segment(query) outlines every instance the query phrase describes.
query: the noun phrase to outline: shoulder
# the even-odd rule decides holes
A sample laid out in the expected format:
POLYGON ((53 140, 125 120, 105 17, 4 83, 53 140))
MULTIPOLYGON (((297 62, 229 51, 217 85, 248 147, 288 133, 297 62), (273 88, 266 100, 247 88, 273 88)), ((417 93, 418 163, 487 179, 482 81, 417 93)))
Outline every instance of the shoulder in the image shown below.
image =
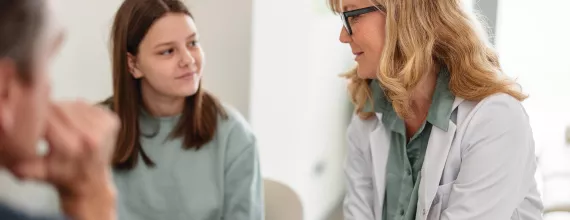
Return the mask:
POLYGON ((226 115, 227 116, 225 120, 222 120, 223 122, 231 124, 239 124, 246 125, 248 124, 245 119, 244 117, 236 108, 229 104, 224 102, 221 102, 221 106, 226 115))
POLYGON ((480 101, 474 105, 472 110, 470 114, 470 123, 485 121, 491 121, 512 122, 516 124, 528 123, 528 116, 521 102, 508 94, 500 93, 488 97, 480 101))
POLYGON ((255 149, 256 139, 253 131, 251 127, 240 112, 232 106, 223 102, 221 106, 222 106, 226 117, 219 116, 217 132, 217 139, 222 146, 226 147, 226 151, 230 154, 238 154, 241 152, 255 149))
POLYGON ((378 120, 378 115, 374 115, 370 117, 365 119, 361 118, 358 114, 353 114, 348 129, 349 134, 353 134, 355 135, 359 134, 363 132, 369 132, 375 129, 376 126, 378 126, 378 123, 382 123, 378 120))
POLYGON ((245 134, 249 134, 253 135, 252 129, 249 124, 241 113, 237 109, 230 105, 226 103, 221 104, 223 110, 225 114, 224 116, 220 115, 218 121, 220 130, 230 132, 237 132, 245 134))
POLYGON ((465 130, 463 142, 467 144, 466 146, 471 146, 484 140, 489 141, 495 140, 496 141, 509 139, 509 140, 527 143, 531 146, 533 137, 528 116, 521 102, 510 95, 504 94, 497 94, 488 97, 474 104, 473 108, 470 112, 466 119, 464 127, 465 130))
POLYGON ((366 144, 364 142, 368 141, 369 134, 377 127, 380 122, 377 117, 377 115, 374 115, 369 118, 365 119, 361 118, 358 114, 353 114, 352 118, 349 125, 347 129, 347 137, 350 142, 357 146, 362 146, 366 144))

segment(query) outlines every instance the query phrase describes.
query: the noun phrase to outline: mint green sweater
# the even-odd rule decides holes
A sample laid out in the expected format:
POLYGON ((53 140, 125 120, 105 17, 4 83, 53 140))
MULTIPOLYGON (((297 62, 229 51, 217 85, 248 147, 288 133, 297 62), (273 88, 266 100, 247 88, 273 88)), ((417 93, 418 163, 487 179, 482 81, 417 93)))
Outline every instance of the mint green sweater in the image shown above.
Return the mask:
POLYGON ((213 140, 205 145, 199 150, 183 150, 181 138, 171 140, 167 138, 178 122, 179 116, 155 118, 145 113, 140 116, 141 144, 143 149, 156 165, 154 168, 147 167, 140 157, 139 164, 131 171, 114 171, 114 180, 118 189, 119 203, 119 220, 262 220, 264 214, 262 180, 260 174, 258 152, 256 148, 255 137, 246 122, 238 112, 231 108, 225 107, 228 114, 228 119, 219 119, 216 134, 213 140))

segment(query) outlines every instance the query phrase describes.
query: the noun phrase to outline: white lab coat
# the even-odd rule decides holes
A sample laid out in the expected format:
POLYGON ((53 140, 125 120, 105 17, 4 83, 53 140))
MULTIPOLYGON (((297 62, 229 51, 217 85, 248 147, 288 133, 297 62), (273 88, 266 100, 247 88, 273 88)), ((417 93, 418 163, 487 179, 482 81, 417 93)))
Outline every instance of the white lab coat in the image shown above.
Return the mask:
MULTIPOLYGON (((534 142, 527 114, 519 101, 505 94, 497 94, 478 102, 467 101, 457 97, 454 102, 452 118, 457 120, 450 120, 448 132, 433 125, 420 175, 416 220, 542 220, 542 204, 534 176, 536 169, 534 142)), ((390 131, 382 123, 382 113, 376 113, 376 117, 366 120, 354 117, 348 129, 349 150, 345 170, 347 177, 347 193, 344 203, 344 215, 346 220, 381 220, 385 189, 385 176, 390 143, 390 131)))

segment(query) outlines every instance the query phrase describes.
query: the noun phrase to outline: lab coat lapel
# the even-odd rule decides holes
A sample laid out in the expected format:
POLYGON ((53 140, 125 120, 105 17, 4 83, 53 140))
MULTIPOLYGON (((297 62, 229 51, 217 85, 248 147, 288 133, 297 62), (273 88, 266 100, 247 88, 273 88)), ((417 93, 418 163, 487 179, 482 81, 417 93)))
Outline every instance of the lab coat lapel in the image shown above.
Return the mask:
MULTIPOLYGON (((372 162, 374 175, 375 190, 377 194, 377 201, 374 208, 376 217, 382 216, 382 210, 384 198, 385 188, 385 183, 386 169, 389 150, 390 142, 390 138, 389 133, 385 127, 379 124, 370 134, 370 145, 372 158, 372 162)), ((382 115, 381 113, 375 113, 380 123, 381 123, 382 115)))
MULTIPOLYGON (((449 118, 449 124, 447 132, 433 125, 425 155, 424 163, 421 170, 421 178, 419 196, 419 201, 418 212, 421 208, 422 219, 426 219, 433 200, 437 192, 440 181, 456 130, 456 125, 449 118)), ((464 99, 456 98, 452 108, 454 111, 464 99)))

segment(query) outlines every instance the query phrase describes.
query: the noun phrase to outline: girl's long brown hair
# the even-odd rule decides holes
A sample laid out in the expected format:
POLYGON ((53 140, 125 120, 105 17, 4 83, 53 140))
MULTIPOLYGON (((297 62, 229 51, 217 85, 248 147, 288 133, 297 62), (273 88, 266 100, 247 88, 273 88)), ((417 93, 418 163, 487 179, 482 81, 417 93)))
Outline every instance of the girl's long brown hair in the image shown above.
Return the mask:
MULTIPOLYGON (((111 40, 113 83, 113 96, 103 102, 120 116, 121 127, 113 159, 113 168, 130 170, 136 166, 140 153, 145 164, 151 166, 155 165, 142 149, 140 141, 139 116, 143 107, 141 91, 141 79, 135 79, 129 72, 127 58, 127 54, 137 55, 140 43, 153 23, 160 18, 168 13, 182 13, 192 17, 186 6, 180 0, 125 0, 117 12, 114 21, 111 33, 111 40)), ((173 138, 182 137, 184 148, 189 149, 193 148, 197 150, 206 143, 212 140, 216 131, 218 118, 226 118, 227 115, 219 101, 200 86, 196 94, 186 98, 184 109, 177 125, 169 137, 173 138)))

